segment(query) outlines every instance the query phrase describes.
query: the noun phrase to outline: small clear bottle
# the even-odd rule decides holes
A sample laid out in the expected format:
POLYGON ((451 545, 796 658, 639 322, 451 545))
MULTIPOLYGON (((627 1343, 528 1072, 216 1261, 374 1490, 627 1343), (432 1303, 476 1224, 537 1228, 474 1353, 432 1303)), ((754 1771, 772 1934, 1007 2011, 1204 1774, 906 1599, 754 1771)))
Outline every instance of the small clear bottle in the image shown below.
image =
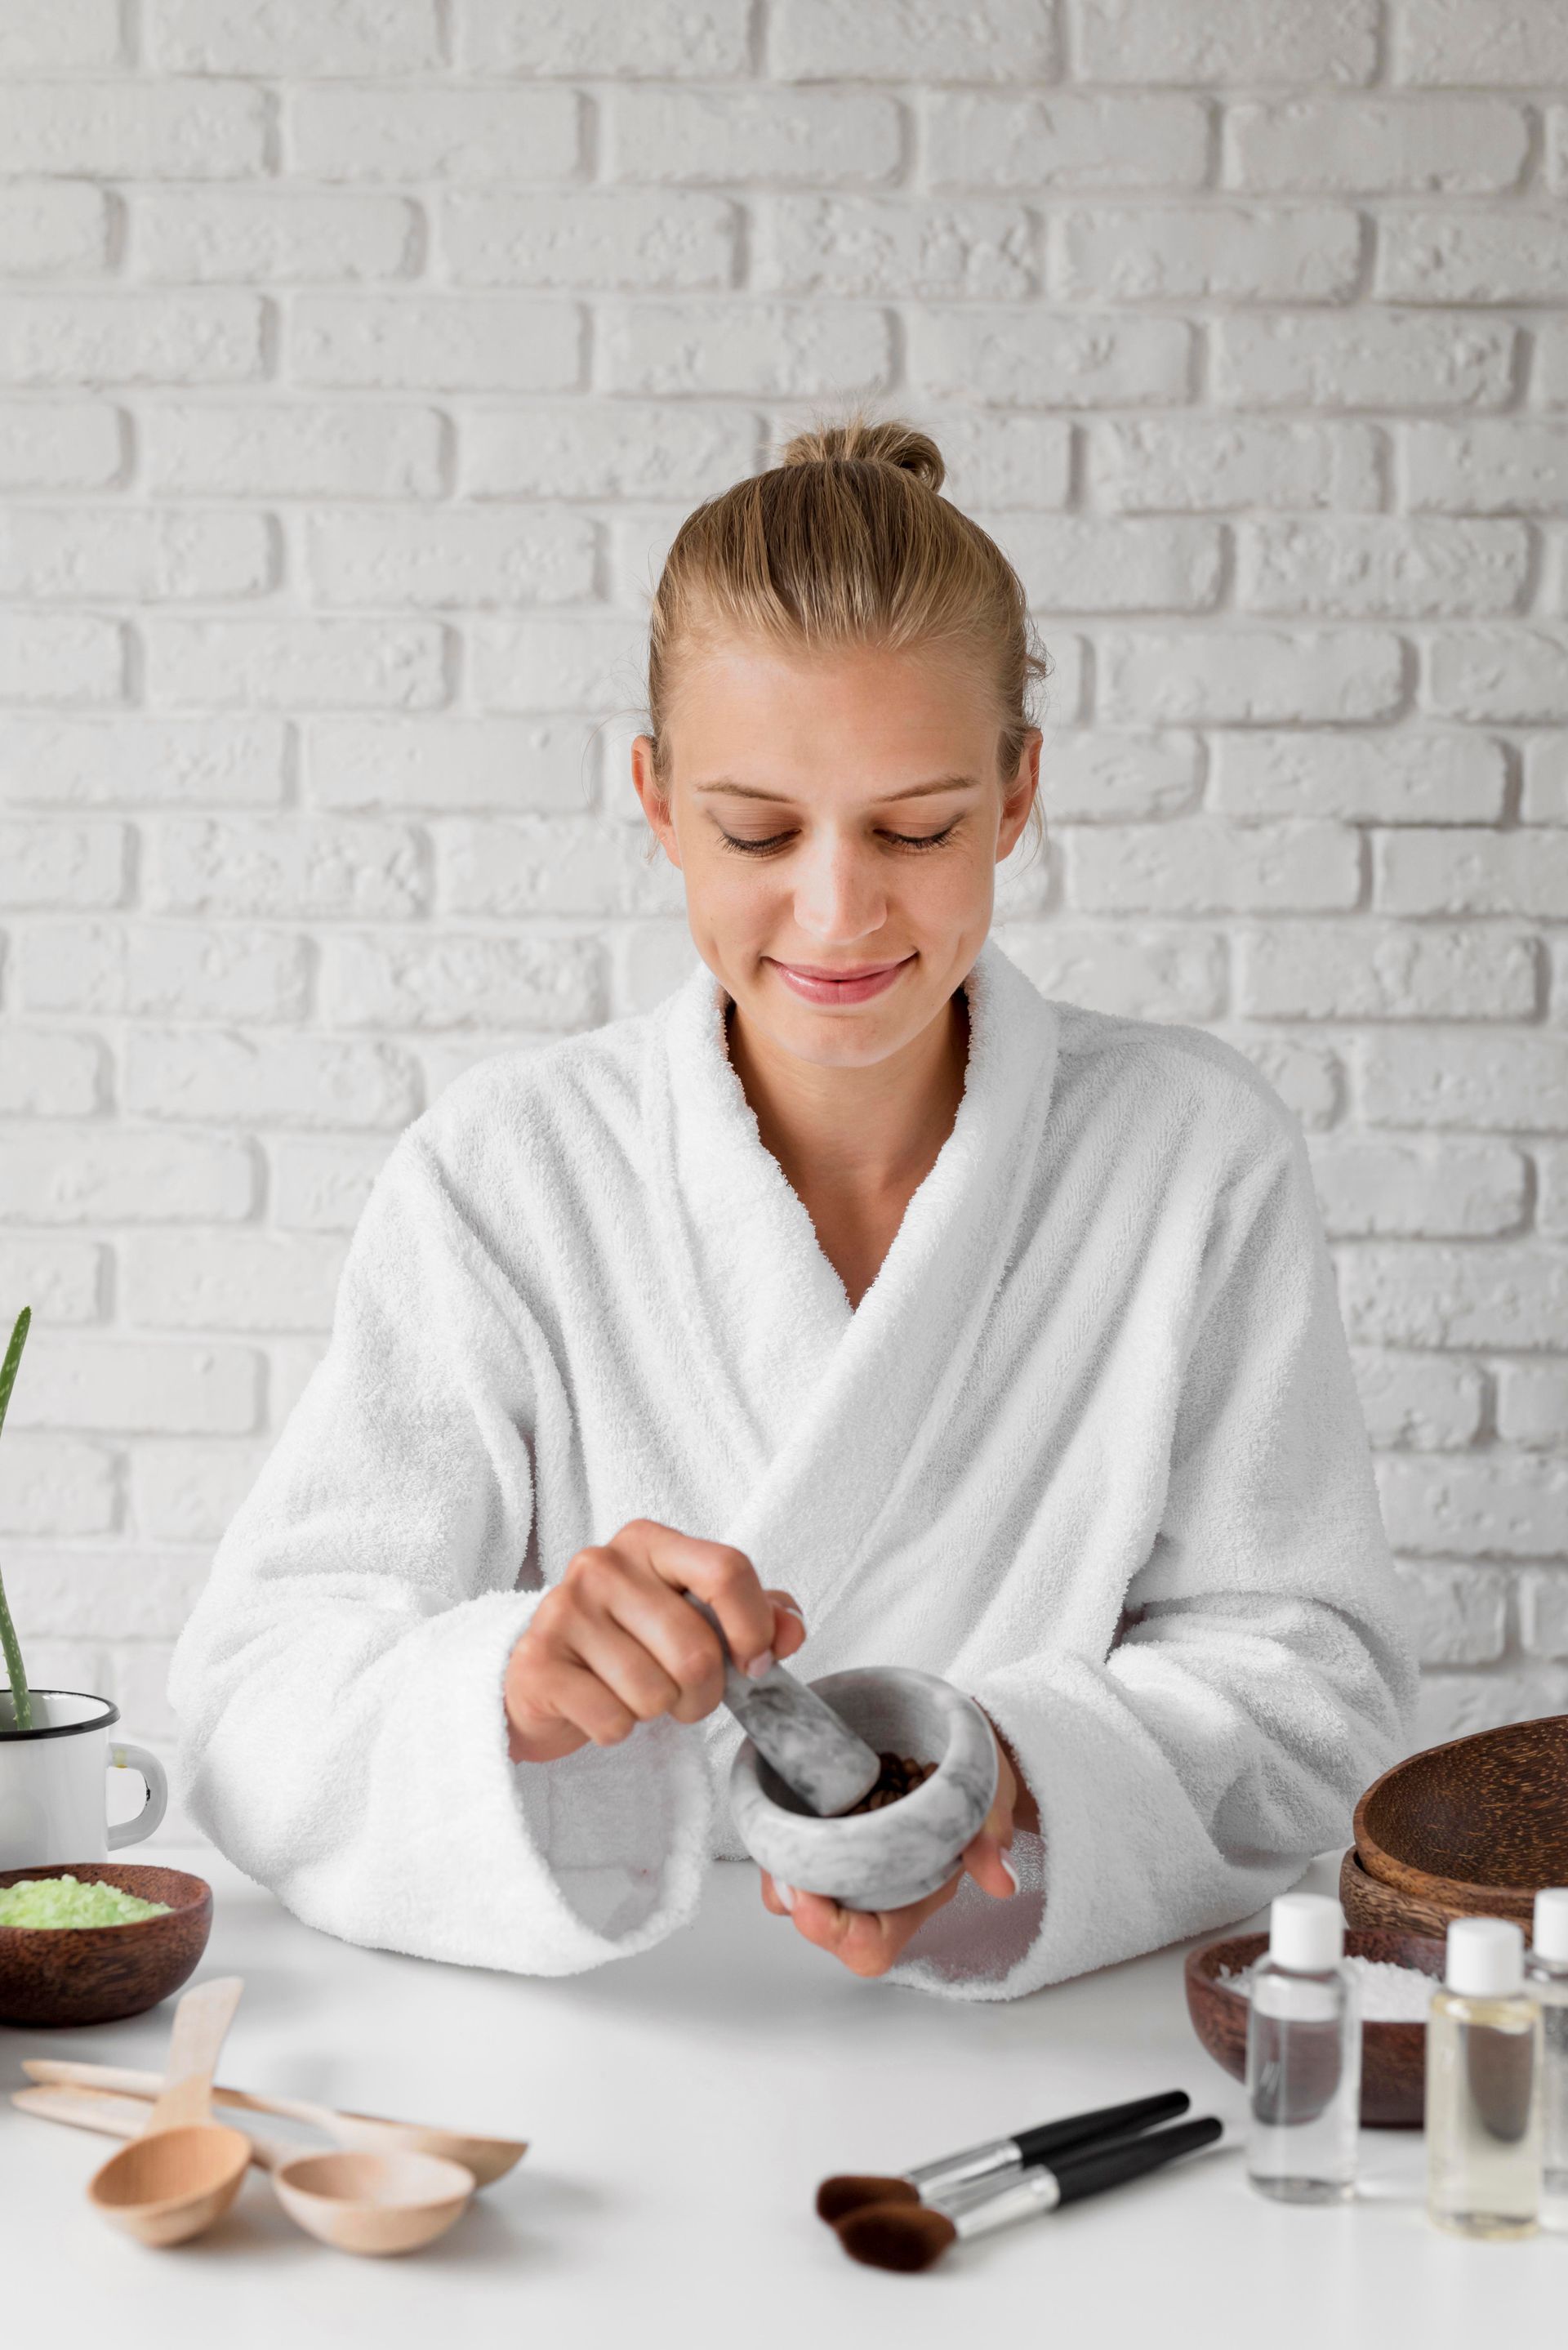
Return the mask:
POLYGON ((1536 2232, 1541 2194, 1540 2006, 1525 1985, 1522 1931, 1515 1922, 1467 1917, 1449 1923, 1447 1938, 1444 1983, 1432 1995, 1427 2032, 1426 2107, 1428 2217, 1449 2232, 1469 2237, 1517 2238, 1536 2232))
POLYGON ((1339 1903, 1326 1897, 1298 1893, 1281 1896, 1271 1906, 1269 1950, 1251 1970, 1246 2078, 1249 2110, 1247 2164, 1249 2181, 1261 2191, 1288 2202, 1333 2203, 1349 2200, 1355 2190, 1360 2100, 1361 2029, 1357 1986, 1343 1962, 1345 1925, 1339 1903))
POLYGON ((1541 2088, 1542 2160, 1541 2225, 1555 2231, 1568 2231, 1568 1887, 1538 1890, 1534 1901, 1532 1950, 1527 1963, 1527 1982, 1542 2011, 1541 2088))

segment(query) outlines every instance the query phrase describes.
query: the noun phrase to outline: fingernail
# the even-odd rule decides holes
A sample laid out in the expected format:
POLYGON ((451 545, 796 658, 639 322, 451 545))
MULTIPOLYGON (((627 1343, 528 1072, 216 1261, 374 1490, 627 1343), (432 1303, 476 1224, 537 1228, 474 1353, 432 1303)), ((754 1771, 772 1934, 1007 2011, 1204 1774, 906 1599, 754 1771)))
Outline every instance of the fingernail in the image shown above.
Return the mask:
POLYGON ((744 1668, 744 1677, 754 1680, 762 1679, 774 1668, 775 1659, 771 1647, 750 1660, 744 1668))
POLYGON ((774 1890, 786 1911, 793 1913, 795 1906, 795 1895, 794 1887, 774 1879, 774 1890))
POLYGON ((999 1855, 1002 1867, 1010 1880, 1015 1894, 1021 1887, 1021 1879, 1006 1850, 1002 1850, 999 1855))
POLYGON ((804 1627, 805 1619, 800 1608, 792 1603, 778 1601, 775 1605, 779 1611, 790 1616, 804 1627))

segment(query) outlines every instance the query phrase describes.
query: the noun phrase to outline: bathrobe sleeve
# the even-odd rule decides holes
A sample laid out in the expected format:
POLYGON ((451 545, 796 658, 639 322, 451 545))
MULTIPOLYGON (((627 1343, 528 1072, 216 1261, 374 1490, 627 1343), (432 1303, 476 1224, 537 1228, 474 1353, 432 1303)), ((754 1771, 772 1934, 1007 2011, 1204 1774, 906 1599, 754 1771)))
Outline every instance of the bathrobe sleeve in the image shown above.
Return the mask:
POLYGON ((1353 1805, 1366 1785, 1405 1751, 1417 1680, 1303 1134, 1283 1105, 1253 1098, 1244 1122, 1253 1139, 1244 1168, 1220 1190, 1195 1292, 1173 1425, 1165 1509, 1148 1556, 1126 1590, 1120 1637, 1105 1655, 1045 1645, 967 1684, 1014 1748, 1040 1807, 1042 1840, 1021 1835, 1025 1890, 1011 1903, 990 1904, 971 1883, 909 1950, 899 1978, 961 1998, 1006 1998, 1239 1919, 1293 1883, 1314 1854, 1349 1839, 1353 1805))
POLYGON ((700 1743, 666 1721, 640 1725, 618 1749, 587 1748, 556 1764, 511 1763, 502 1689, 508 1657, 543 1594, 519 1587, 534 1512, 533 1401, 543 1339, 528 1310, 462 1219, 416 1128, 398 1142, 361 1215, 340 1282, 329 1347, 217 1550, 210 1578, 176 1646, 169 1679, 184 1791, 195 1821, 234 1861, 306 1922, 348 1940, 446 1960, 543 1974, 570 1973, 655 1942, 695 1912, 705 1866, 711 1798, 700 1743))

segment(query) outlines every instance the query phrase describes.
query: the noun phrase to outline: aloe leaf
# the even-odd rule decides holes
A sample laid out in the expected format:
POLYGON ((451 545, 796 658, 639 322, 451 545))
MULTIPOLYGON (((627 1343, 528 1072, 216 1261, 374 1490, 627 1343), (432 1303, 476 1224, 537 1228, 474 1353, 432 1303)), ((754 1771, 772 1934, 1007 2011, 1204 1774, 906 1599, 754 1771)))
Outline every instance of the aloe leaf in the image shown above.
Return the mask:
MULTIPOLYGON (((20 1648, 8 1609, 3 1582, 0 1578, 0 1643, 12 1690, 16 1727, 26 1731, 33 1727, 29 1689, 20 1648)), ((2 1430, 30 1323, 30 1308, 25 1307, 17 1317, 0 1371, 0 1430, 2 1430)))

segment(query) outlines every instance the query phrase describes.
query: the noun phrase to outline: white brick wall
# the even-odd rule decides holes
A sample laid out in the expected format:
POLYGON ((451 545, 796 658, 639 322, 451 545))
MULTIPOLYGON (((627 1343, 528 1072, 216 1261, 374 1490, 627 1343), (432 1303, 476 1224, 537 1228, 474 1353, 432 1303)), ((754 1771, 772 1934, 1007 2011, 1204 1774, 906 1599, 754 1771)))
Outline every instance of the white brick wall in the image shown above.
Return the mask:
POLYGON ((1561 0, 0 0, 0 1312, 31 1298, 38 1323, 0 1458, 0 1544, 36 1670, 111 1688, 138 1733, 167 1741, 162 1667, 207 1555, 318 1355, 346 1237, 393 1135, 472 1057, 643 1007, 689 967, 677 877, 644 862, 625 748, 638 724, 645 589, 683 512, 756 463, 814 403, 863 393, 937 432, 956 496, 1018 563, 1053 659, 1044 768, 1052 856, 1004 878, 999 935, 1044 989, 1125 1014, 1206 1024, 1251 1053, 1307 1126, 1392 1535, 1429 1673, 1424 1736, 1568 1705, 1568 23, 1561 0))

